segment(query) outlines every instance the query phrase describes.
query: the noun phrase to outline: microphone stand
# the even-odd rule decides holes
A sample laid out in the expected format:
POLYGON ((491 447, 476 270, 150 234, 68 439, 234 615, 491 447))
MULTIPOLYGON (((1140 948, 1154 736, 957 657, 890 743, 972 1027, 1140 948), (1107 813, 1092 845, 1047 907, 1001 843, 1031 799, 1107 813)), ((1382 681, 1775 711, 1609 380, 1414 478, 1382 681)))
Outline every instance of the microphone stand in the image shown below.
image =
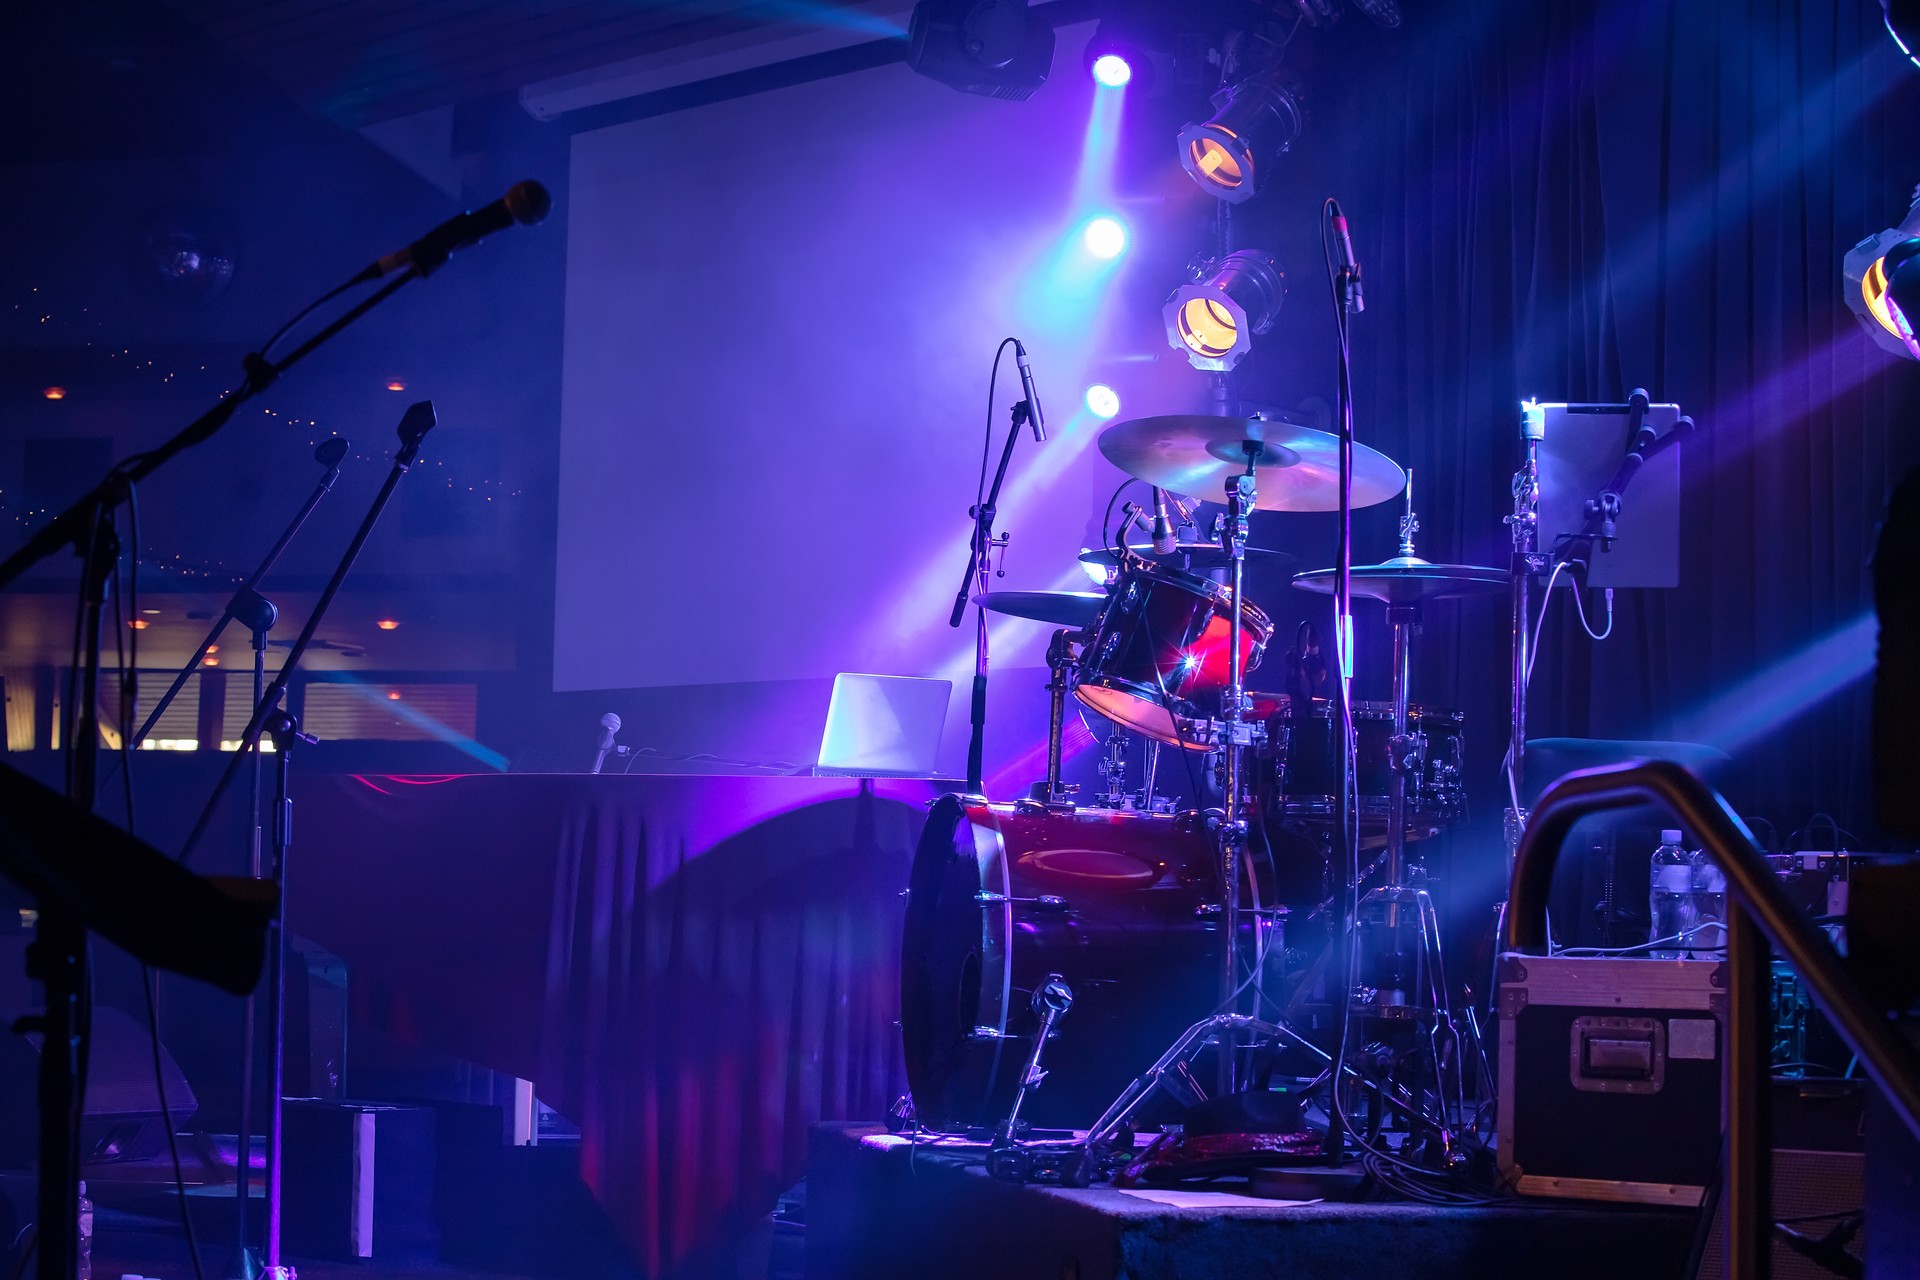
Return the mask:
POLYGON ((1335 823, 1346 889, 1329 992, 1335 1006, 1337 1047, 1329 1089, 1328 1126, 1322 1147, 1322 1157, 1334 1165, 1345 1160, 1345 1115, 1339 1100, 1351 1023, 1353 965, 1360 886, 1354 804, 1354 744, 1351 711, 1351 681, 1354 637, 1351 621, 1352 514, 1354 435, 1351 395, 1350 325, 1355 309, 1357 270, 1343 264, 1336 275, 1338 350, 1335 421, 1339 437, 1339 495, 1336 570, 1333 596, 1336 665, 1330 709, 1334 722, 1334 737, 1340 748, 1335 823))
MULTIPOLYGON (((272 569, 319 503, 332 489, 338 477, 341 463, 350 448, 348 441, 335 437, 321 443, 314 457, 328 469, 263 560, 231 598, 223 613, 203 639, 193 655, 177 674, 171 686, 158 700, 131 742, 136 750, 147 738, 229 624, 235 620, 246 621, 242 611, 257 611, 258 585, 272 569)), ((256 701, 261 690, 255 688, 256 701)))
MULTIPOLYGON (((959 627, 971 594, 989 590, 992 552, 1005 549, 1010 538, 1005 534, 995 536, 992 528, 999 496, 1021 428, 1030 420, 1031 406, 1025 398, 1012 406, 1010 428, 986 502, 970 509, 974 524, 967 569, 950 615, 949 626, 959 627)), ((986 609, 976 609, 976 661, 971 703, 971 733, 968 756, 968 794, 984 796, 983 765, 989 659, 986 609)))
MULTIPOLYGON (((285 372, 418 275, 409 267, 276 362, 253 352, 244 359, 245 381, 160 447, 123 460, 100 481, 0 563, 0 590, 5 590, 37 564, 69 546, 82 555, 82 684, 67 773, 68 795, 90 814, 96 799, 99 741, 97 702, 105 592, 120 551, 113 515, 135 486, 186 449, 217 435, 244 403, 263 392, 285 372)), ((47 1008, 38 1026, 44 1035, 37 1082, 40 1115, 37 1273, 42 1280, 69 1280, 76 1273, 78 1232, 79 1128, 90 1027, 90 978, 85 927, 73 913, 41 903, 29 976, 42 982, 47 1008)))
POLYGON ((254 708, 239 745, 183 847, 180 861, 184 864, 191 855, 244 758, 251 756, 257 764, 259 737, 271 731, 277 750, 271 874, 279 894, 270 924, 268 998, 271 1045, 265 1188, 265 1274, 272 1280, 293 1280, 293 1273, 280 1262, 284 1061, 286 876, 291 836, 291 805, 288 790, 291 755, 295 745, 314 741, 301 732, 297 718, 282 706, 284 695, 317 631, 399 483, 417 459, 421 443, 436 421, 430 400, 409 407, 397 428, 401 444, 389 473, 278 672, 254 708))
MULTIPOLYGON (((327 470, 258 566, 232 596, 223 611, 151 711, 130 744, 135 750, 146 740, 230 623, 239 620, 250 632, 253 657, 252 701, 256 706, 265 691, 264 661, 268 634, 277 619, 277 608, 256 590, 337 480, 350 444, 338 436, 321 443, 314 456, 327 470)), ((249 1248, 252 1085, 256 1005, 252 994, 244 1002, 240 1074, 240 1106, 236 1137, 235 1255, 229 1273, 231 1280, 252 1280, 258 1273, 249 1248)), ((256 880, 263 876, 262 765, 256 753, 249 776, 249 875, 256 880)))

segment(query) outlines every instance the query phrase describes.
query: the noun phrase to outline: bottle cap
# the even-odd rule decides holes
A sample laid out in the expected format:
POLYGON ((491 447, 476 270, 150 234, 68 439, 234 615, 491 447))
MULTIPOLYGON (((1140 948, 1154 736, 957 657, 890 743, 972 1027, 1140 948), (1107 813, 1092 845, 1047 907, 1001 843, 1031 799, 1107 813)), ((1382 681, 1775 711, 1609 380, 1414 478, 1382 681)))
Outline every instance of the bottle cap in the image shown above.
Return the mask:
POLYGON ((1660 834, 1661 844, 1678 844, 1682 842, 1683 832, 1677 829, 1663 829, 1660 834))

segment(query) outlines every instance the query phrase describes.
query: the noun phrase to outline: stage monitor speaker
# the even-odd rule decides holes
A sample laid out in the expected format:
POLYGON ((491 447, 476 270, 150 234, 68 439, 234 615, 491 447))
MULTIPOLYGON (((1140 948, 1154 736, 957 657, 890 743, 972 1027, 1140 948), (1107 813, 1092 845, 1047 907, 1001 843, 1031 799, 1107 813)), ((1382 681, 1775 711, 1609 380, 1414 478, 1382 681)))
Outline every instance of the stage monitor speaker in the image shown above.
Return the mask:
MULTIPOLYGON (((1771 1274, 1775 1280, 1832 1280, 1833 1276, 1848 1274, 1839 1258, 1843 1254, 1859 1265, 1865 1248, 1863 1219, 1865 1156, 1859 1152, 1777 1149, 1773 1153, 1772 1203, 1774 1220, 1815 1243, 1838 1231, 1830 1245, 1837 1268, 1802 1252, 1777 1232, 1773 1241, 1771 1274)), ((1725 1274, 1725 1205, 1724 1198, 1695 1280, 1716 1280, 1725 1274)))
MULTIPOLYGON (((166 1150, 165 1130, 155 1079, 150 1038, 146 1027, 119 1010, 98 1005, 94 1010, 81 1143, 82 1160, 87 1163, 150 1157, 166 1150)), ((40 1052, 39 1036, 0 1036, 0 1167, 22 1168, 35 1159, 38 1126, 36 1077, 40 1052)), ((163 1045, 160 1055, 167 1107, 177 1130, 194 1115, 199 1105, 183 1073, 163 1045)))
MULTIPOLYGON (((1867 1232, 1864 1222, 1868 1090, 1861 1080, 1774 1078, 1770 1092, 1772 1135, 1772 1201, 1774 1221, 1800 1236, 1797 1242, 1777 1230, 1773 1241, 1771 1274, 1777 1280, 1828 1280, 1858 1265, 1865 1251, 1867 1232)), ((1716 1280, 1724 1273, 1726 1204, 1724 1195, 1719 1201, 1712 1232, 1694 1280, 1716 1280)))

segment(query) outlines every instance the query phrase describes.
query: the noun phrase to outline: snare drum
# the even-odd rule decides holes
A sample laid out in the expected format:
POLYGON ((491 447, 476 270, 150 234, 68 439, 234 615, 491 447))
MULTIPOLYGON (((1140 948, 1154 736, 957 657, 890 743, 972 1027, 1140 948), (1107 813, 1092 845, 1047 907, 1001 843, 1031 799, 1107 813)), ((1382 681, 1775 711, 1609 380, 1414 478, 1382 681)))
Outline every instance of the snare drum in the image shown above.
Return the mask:
MULTIPOLYGON (((1316 698, 1307 714, 1297 714, 1294 705, 1284 707, 1268 721, 1269 752, 1265 768, 1257 771, 1258 785, 1268 792, 1264 806, 1270 816, 1332 819, 1338 790, 1338 759, 1330 707, 1316 698)), ((1406 801, 1409 826, 1436 830, 1465 818, 1463 715, 1459 711, 1432 707, 1408 706, 1408 733, 1418 745, 1418 755, 1408 778, 1406 801)), ((1387 821, 1391 787, 1390 742, 1393 735, 1393 709, 1391 703, 1362 701, 1352 704, 1356 747, 1357 815, 1364 821, 1387 821)))
POLYGON ((992 1125, 1007 1114, 1039 1022, 1029 1007, 1033 990, 1059 973, 1076 996, 1043 1053, 1044 1085, 1028 1097, 1022 1116, 1043 1127, 1087 1127, 1191 1023, 1210 1012, 1219 996, 1221 953, 1218 877, 1210 839, 1198 817, 1083 808, 1066 812, 947 796, 935 803, 913 859, 903 940, 900 1020, 907 1076, 919 1121, 933 1129, 954 1132, 992 1125))
MULTIPOLYGON (((1201 719, 1216 712, 1219 693, 1228 686, 1232 587, 1137 557, 1128 557, 1079 660, 1074 696, 1107 719, 1168 745, 1201 748, 1179 722, 1201 719)), ((1250 602, 1240 605, 1243 671, 1256 669, 1273 628, 1266 615, 1250 602)))

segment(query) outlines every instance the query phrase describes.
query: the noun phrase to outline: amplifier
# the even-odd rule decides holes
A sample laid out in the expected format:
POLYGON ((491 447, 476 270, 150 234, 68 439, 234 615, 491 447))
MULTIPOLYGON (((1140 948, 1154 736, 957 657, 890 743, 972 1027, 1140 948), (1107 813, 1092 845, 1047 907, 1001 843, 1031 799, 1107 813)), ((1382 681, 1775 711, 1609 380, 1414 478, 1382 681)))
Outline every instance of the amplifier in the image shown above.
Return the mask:
POLYGON ((1530 956, 1509 952, 1500 959, 1499 1032, 1498 1163, 1510 1186, 1527 1195, 1696 1206, 1716 1164, 1720 1141, 1726 974, 1721 961, 1530 956))

